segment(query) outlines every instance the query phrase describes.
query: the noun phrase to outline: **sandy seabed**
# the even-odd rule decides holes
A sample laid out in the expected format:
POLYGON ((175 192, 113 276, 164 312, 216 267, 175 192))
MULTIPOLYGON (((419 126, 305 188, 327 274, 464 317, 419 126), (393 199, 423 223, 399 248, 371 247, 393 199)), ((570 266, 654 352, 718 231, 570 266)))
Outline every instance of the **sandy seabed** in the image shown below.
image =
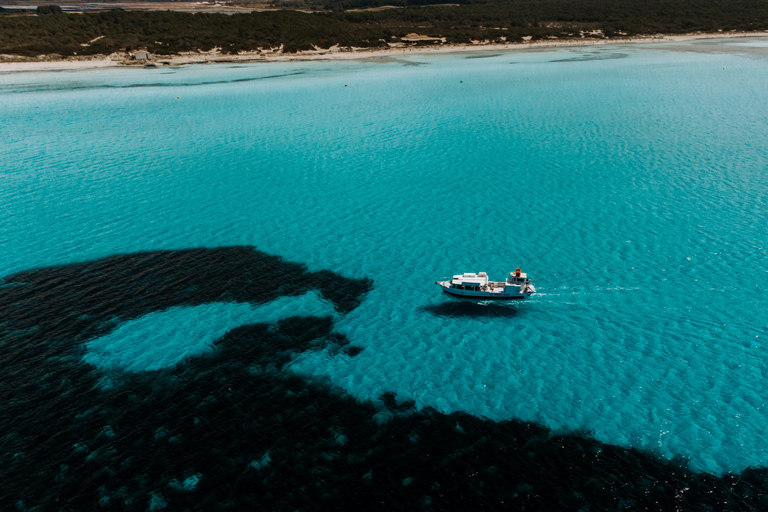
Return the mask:
POLYGON ((511 51, 515 50, 575 46, 585 47, 612 44, 643 43, 654 44, 709 39, 768 36, 768 32, 732 32, 730 33, 701 33, 686 35, 645 36, 632 38, 553 40, 518 43, 464 44, 459 45, 449 44, 422 46, 393 47, 378 49, 333 47, 329 49, 325 49, 286 54, 279 50, 244 52, 237 54, 223 54, 217 49, 206 52, 183 52, 177 55, 165 56, 155 56, 151 61, 134 61, 125 53, 114 53, 108 56, 100 55, 89 57, 74 57, 63 59, 48 55, 41 55, 34 59, 15 55, 0 55, 0 72, 60 70, 71 70, 121 66, 126 67, 153 67, 165 65, 175 66, 182 65, 230 62, 268 62, 318 60, 343 60, 394 57, 417 54, 437 54, 485 51, 511 51))

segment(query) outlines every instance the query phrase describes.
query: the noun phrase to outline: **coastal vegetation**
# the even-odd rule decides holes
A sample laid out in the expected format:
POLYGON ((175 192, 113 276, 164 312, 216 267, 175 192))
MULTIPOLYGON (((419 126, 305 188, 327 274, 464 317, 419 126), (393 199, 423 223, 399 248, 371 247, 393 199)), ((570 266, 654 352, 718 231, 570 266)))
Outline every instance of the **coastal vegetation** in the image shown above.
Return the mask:
POLYGON ((762 0, 734 0, 727 3, 715 0, 574 0, 567 2, 548 0, 460 0, 452 4, 420 6, 425 0, 319 0, 310 4, 318 11, 278 10, 237 14, 191 13, 167 11, 126 11, 118 9, 98 12, 68 13, 55 6, 41 6, 34 14, 19 14, 8 9, 0 12, 0 53, 27 56, 54 54, 65 56, 102 54, 144 48, 155 54, 169 55, 184 51, 208 50, 218 47, 225 53, 280 47, 286 52, 341 46, 380 47, 414 32, 434 37, 441 37, 450 43, 522 41, 524 37, 534 40, 558 38, 609 38, 662 33, 675 34, 699 32, 768 30, 768 4, 762 0), (384 5, 400 4, 398 8, 369 9, 384 5))

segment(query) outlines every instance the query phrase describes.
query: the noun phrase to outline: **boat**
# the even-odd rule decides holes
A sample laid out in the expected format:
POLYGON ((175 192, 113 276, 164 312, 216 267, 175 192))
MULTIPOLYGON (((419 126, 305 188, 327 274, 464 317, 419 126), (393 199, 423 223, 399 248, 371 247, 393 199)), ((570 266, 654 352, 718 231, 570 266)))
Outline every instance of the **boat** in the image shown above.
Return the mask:
POLYGON ((536 292, 535 288, 526 273, 522 273, 519 267, 503 282, 490 281, 486 272, 456 274, 449 280, 436 281, 443 291, 454 296, 477 299, 501 299, 505 300, 524 299, 536 292))

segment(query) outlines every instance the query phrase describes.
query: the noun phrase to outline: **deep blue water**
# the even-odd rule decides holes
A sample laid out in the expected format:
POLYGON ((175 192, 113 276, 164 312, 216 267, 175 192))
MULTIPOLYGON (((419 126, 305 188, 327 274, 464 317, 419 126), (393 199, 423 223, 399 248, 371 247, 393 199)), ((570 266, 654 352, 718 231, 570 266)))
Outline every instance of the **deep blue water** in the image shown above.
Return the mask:
POLYGON ((374 283, 359 307, 342 316, 320 295, 310 292, 256 306, 225 302, 175 307, 138 317, 86 342, 84 359, 95 376, 117 367, 136 373, 177 365, 185 357, 202 357, 227 330, 256 321, 274 322, 295 314, 334 315, 334 330, 364 351, 352 358, 321 350, 304 352, 290 366, 296 374, 323 376, 360 400, 374 400, 386 391, 446 413, 460 411, 487 419, 533 421, 561 432, 588 431, 601 442, 647 450, 665 457, 689 456, 692 468, 717 474, 768 463, 768 410, 766 290, 768 286, 766 206, 768 202, 768 49, 763 39, 746 39, 705 45, 627 46, 507 52, 476 59, 462 54, 344 62, 311 62, 0 74, 0 275, 140 251, 245 245, 306 265, 374 283), (454 273, 484 271, 497 280, 518 266, 530 274, 540 293, 523 303, 465 304, 441 295, 434 280, 454 273))

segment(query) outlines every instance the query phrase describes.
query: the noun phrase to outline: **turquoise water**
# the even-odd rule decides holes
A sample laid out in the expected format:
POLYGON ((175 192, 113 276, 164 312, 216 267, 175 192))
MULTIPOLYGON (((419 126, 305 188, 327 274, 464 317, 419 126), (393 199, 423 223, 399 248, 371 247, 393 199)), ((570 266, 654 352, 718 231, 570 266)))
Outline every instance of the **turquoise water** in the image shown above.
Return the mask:
MULTIPOLYGON (((293 364, 294 371, 325 376, 360 399, 372 399, 387 391, 445 412, 460 410, 495 420, 518 418, 565 430, 589 430, 601 441, 648 449, 667 457, 687 456, 695 469, 717 472, 768 463, 762 435, 768 426, 765 299, 768 277, 766 222, 768 149, 765 41, 727 45, 612 46, 494 54, 426 56, 343 62, 313 62, 0 74, 0 136, 4 142, 0 164, 0 276, 38 266, 67 263, 134 251, 247 244, 307 266, 375 280, 362 306, 336 321, 336 329, 365 350, 353 359, 309 351, 293 364), (462 305, 440 294, 434 280, 457 272, 482 271, 497 279, 519 266, 535 280, 539 294, 524 303, 462 305)), ((140 372, 205 352, 222 331, 261 318, 271 322, 287 314, 329 312, 331 307, 312 294, 264 308, 229 303, 150 314, 91 342, 86 359, 97 370, 117 366, 140 372), (159 332, 168 340, 148 357, 135 343, 159 332)))
POLYGON ((310 292, 297 298, 285 297, 257 306, 246 303, 209 303, 198 306, 173 307, 161 312, 149 313, 137 319, 126 321, 110 333, 87 342, 85 361, 104 370, 109 370, 115 367, 134 372, 150 371, 175 365, 187 358, 194 357, 213 350, 214 342, 238 326, 264 322, 271 324, 294 315, 297 310, 306 315, 321 316, 334 316, 333 306, 315 293, 310 292))

